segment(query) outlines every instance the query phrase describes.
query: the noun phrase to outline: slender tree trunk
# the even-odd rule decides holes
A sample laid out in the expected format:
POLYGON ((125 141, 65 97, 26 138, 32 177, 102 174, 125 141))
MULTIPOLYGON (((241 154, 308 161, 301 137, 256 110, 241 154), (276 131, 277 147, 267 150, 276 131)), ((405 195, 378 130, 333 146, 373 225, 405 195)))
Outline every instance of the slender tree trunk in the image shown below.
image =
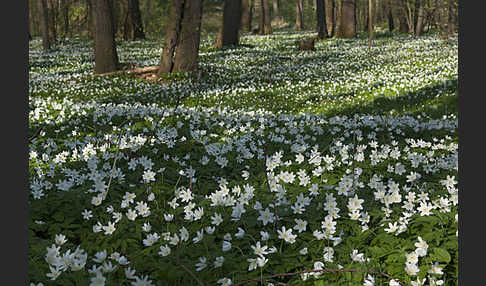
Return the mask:
POLYGON ((279 0, 273 0, 272 2, 273 5, 274 19, 276 23, 280 23, 282 20, 280 15, 279 6, 279 0))
POLYGON ((455 33, 456 13, 457 10, 455 8, 455 1, 453 0, 448 0, 448 23, 448 35, 451 36, 455 33))
POLYGON ((242 0, 241 3, 241 22, 240 27, 242 30, 251 31, 251 24, 250 13, 249 0, 242 0))
POLYGON ((326 14, 326 21, 328 33, 329 36, 332 37, 334 36, 335 24, 334 9, 335 4, 335 0, 325 0, 326 8, 325 6, 326 14))
POLYGON ((326 9, 325 5, 324 0, 317 0, 316 5, 317 22, 318 32, 318 37, 319 39, 323 39, 328 37, 327 31, 326 16, 326 9))
POLYGON ((181 30, 178 42, 176 48, 174 62, 173 72, 193 72, 197 70, 198 66, 198 55, 200 39, 201 29, 202 8, 203 8, 202 0, 186 0, 184 3, 184 7, 181 30))
POLYGON ((337 37, 342 38, 352 38, 356 36, 356 26, 355 15, 356 17, 355 8, 355 0, 342 0, 341 15, 339 30, 338 29, 337 37))
POLYGON ((423 30, 424 16, 424 0, 418 0, 419 8, 418 14, 417 25, 415 31, 415 35, 416 37, 420 36, 423 30))
POLYGON ((87 13, 86 18, 87 16, 88 33, 90 37, 94 39, 95 35, 95 23, 94 16, 95 12, 94 12, 92 0, 86 0, 87 4, 87 13))
POLYGON ((56 22, 56 11, 55 6, 53 0, 47 0, 47 4, 48 16, 49 20, 48 21, 48 26, 50 42, 54 45, 57 41, 56 22))
POLYGON ((264 19, 264 34, 266 34, 267 35, 272 33, 271 20, 271 16, 270 5, 269 0, 263 0, 264 19))
POLYGON ((399 32, 404 33, 408 33, 409 31, 409 25, 407 24, 408 20, 407 21, 408 15, 407 8, 405 2, 402 0, 398 0, 399 2, 400 3, 396 3, 399 5, 398 10, 399 28, 399 32))
POLYGON ((69 1, 67 0, 63 0, 61 1, 61 5, 63 20, 63 33, 64 37, 67 37, 69 34, 69 1))
POLYGON ((50 49, 51 45, 49 37, 49 30, 48 25, 49 21, 47 5, 46 0, 37 0, 39 5, 39 9, 41 17, 41 27, 42 41, 43 49, 46 51, 50 49))
POLYGON ((132 27, 132 33, 131 40, 144 39, 145 39, 145 35, 143 27, 139 3, 139 0, 128 0, 128 10, 130 14, 130 16, 132 27))
POLYGON ((173 68, 174 54, 179 37, 181 29, 182 20, 184 5, 183 0, 172 0, 170 8, 168 25, 167 26, 165 36, 165 45, 163 49, 161 61, 160 66, 158 73, 158 78, 164 74, 171 73, 173 68))
POLYGON ((303 30, 305 29, 303 19, 303 0, 296 0, 296 29, 299 30, 303 30))
POLYGON ((369 21, 368 26, 369 30, 368 31, 369 35, 368 40, 368 49, 371 49, 373 37, 374 36, 373 17, 373 0, 369 0, 368 3, 369 8, 368 11, 368 15, 369 21))
POLYGON ((241 15, 241 0, 226 0, 224 3, 222 30, 221 33, 221 44, 220 48, 227 46, 235 46, 239 44, 239 30, 241 15))
POLYGON ((388 27, 390 32, 392 32, 394 29, 394 21, 393 17, 392 8, 391 0, 385 0, 385 7, 388 23, 388 27))
POLYGON ((92 0, 92 5, 94 14, 95 30, 94 36, 95 44, 95 72, 96 74, 116 71, 119 65, 115 42, 113 27, 113 18, 110 2, 109 0, 92 0))
POLYGON ((258 5, 259 17, 258 30, 259 34, 263 35, 264 33, 265 18, 264 5, 263 0, 254 0, 252 1, 257 1, 258 5))

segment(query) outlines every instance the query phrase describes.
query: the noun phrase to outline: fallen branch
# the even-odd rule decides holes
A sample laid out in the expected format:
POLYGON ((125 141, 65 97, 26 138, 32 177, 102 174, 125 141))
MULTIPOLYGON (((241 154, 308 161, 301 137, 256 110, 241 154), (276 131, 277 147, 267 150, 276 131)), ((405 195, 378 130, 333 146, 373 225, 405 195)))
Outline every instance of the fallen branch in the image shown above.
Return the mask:
POLYGON ((136 75, 148 73, 157 73, 159 69, 159 66, 150 66, 146 67, 128 70, 121 70, 112 72, 97 74, 90 75, 90 77, 98 77, 103 76, 118 75, 127 74, 132 75, 136 75))
POLYGON ((39 135, 43 129, 43 126, 41 126, 36 132, 33 136, 28 139, 29 143, 31 143, 35 138, 39 136, 39 135))
POLYGON ((180 264, 181 268, 186 271, 189 275, 199 283, 199 285, 204 286, 204 283, 194 275, 195 274, 182 264, 180 264))
POLYGON ((323 269, 309 270, 305 270, 298 272, 285 273, 275 274, 274 275, 257 278, 241 281, 237 283, 233 284, 233 286, 238 286, 247 284, 253 282, 263 282, 261 281, 280 277, 286 277, 309 273, 321 272, 322 273, 338 273, 343 272, 366 273, 378 275, 385 277, 389 279, 394 279, 390 275, 374 270, 347 269, 343 268, 341 269, 323 269))

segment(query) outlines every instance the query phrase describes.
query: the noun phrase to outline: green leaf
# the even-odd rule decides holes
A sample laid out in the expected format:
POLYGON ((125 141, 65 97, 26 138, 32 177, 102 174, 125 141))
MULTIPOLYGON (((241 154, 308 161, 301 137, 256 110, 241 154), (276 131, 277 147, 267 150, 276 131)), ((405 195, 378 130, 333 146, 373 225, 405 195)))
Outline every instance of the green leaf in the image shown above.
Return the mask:
POLYGON ((451 261, 451 257, 448 251, 442 248, 433 248, 431 251, 430 258, 437 262, 448 263, 451 261))

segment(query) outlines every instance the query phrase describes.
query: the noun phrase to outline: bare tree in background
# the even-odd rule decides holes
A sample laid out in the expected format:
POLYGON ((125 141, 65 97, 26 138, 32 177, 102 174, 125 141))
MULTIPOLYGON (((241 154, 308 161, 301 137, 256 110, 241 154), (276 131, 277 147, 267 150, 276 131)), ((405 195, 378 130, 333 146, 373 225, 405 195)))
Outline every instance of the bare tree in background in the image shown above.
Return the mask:
POLYGON ((41 22, 40 20, 41 26, 42 42, 43 48, 45 51, 49 50, 51 46, 49 37, 48 20, 48 12, 46 0, 37 0, 38 2, 41 18, 41 22))
POLYGON ((94 49, 95 59, 95 65, 94 72, 97 74, 111 72, 117 70, 119 63, 115 43, 112 15, 112 7, 109 0, 92 0, 91 4, 93 9, 94 23, 94 39, 95 45, 94 49))
POLYGON ((158 74, 159 77, 166 73, 179 72, 193 72, 197 70, 198 66, 198 55, 200 40, 202 10, 203 6, 202 0, 172 0, 170 8, 169 21, 166 34, 165 45, 163 49, 161 62, 158 74))
POLYGON ((220 41, 217 41, 216 46, 217 48, 221 48, 227 46, 234 46, 238 45, 239 41, 239 31, 241 15, 241 0, 227 0, 224 2, 222 26, 220 30, 220 41))
POLYGON ((133 40, 141 39, 145 39, 145 34, 143 29, 143 25, 141 15, 139 3, 139 0, 128 0, 128 10, 130 18, 131 28, 131 35, 130 39, 133 40))
POLYGON ((296 29, 300 30, 304 30, 305 29, 303 19, 303 0, 296 0, 296 23, 295 25, 296 29))
POLYGON ((325 5, 324 0, 317 0, 316 3, 317 24, 318 32, 318 37, 319 39, 323 39, 328 37, 327 31, 326 16, 326 9, 325 5))
POLYGON ((242 30, 251 31, 251 12, 250 5, 249 1, 255 1, 253 0, 242 0, 241 3, 241 28, 242 30))
POLYGON ((356 25, 355 4, 356 4, 355 0, 341 0, 340 23, 336 35, 339 38, 352 38, 356 36, 356 25))
POLYGON ((335 33, 336 22, 335 15, 335 0, 325 0, 326 8, 325 6, 326 12, 326 21, 328 33, 330 37, 333 37, 335 33))
POLYGON ((263 31, 264 32, 262 33, 267 35, 272 33, 271 21, 271 17, 269 0, 263 0, 264 21, 263 31))
POLYGON ((373 35, 374 37, 373 19, 373 0, 369 0, 368 5, 369 9, 368 10, 369 15, 368 16, 369 21, 368 24, 368 31, 369 35, 368 40, 368 49, 370 50, 372 45, 373 35))

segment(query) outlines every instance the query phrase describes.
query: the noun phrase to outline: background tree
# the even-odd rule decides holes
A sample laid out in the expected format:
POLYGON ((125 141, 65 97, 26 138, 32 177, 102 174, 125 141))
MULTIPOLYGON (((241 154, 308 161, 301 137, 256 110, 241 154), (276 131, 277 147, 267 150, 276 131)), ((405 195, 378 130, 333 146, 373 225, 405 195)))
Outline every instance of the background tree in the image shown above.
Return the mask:
POLYGON ((241 21, 241 0, 226 0, 224 3, 221 32, 220 41, 217 41, 216 47, 221 48, 227 46, 234 46, 238 45, 239 41, 239 29, 241 21))
POLYGON ((171 2, 170 19, 166 34, 166 43, 163 51, 162 58, 158 74, 159 78, 163 73, 184 72, 193 72, 197 70, 198 66, 198 54, 200 41, 202 9, 202 0, 173 0, 171 2))
POLYGON ((388 26, 389 31, 392 32, 394 29, 394 23, 392 5, 391 0, 385 0, 385 12, 387 16, 388 26))
POLYGON ((296 0, 296 9, 295 7, 296 13, 296 22, 295 26, 297 30, 303 30, 305 29, 303 19, 303 0, 296 0))
POLYGON ((339 38, 352 38, 356 36, 356 23, 355 4, 356 4, 355 0, 341 0, 340 23, 336 36, 339 38))
POLYGON ((48 16, 48 12, 46 0, 37 0, 38 2, 41 19, 40 23, 42 36, 42 41, 43 49, 46 51, 50 49, 51 45, 49 37, 48 21, 49 17, 48 16))
POLYGON ((368 11, 369 12, 368 19, 369 19, 368 26, 368 34, 369 32, 368 39, 368 49, 371 49, 372 42, 374 34, 373 19, 373 0, 369 0, 368 3, 369 8, 368 11))
POLYGON ((94 39, 95 45, 94 49, 95 59, 95 65, 94 72, 97 74, 111 72, 117 70, 119 63, 115 42, 112 16, 112 7, 109 0, 92 0, 91 4, 93 9, 94 27, 94 39))
POLYGON ((271 20, 271 16, 270 5, 269 0, 264 0, 262 1, 263 7, 264 17, 263 34, 265 34, 267 35, 272 33, 271 20))
POLYGON ((335 33, 335 0, 325 0, 326 8, 325 6, 326 14, 326 22, 327 26, 328 34, 330 37, 333 37, 335 33))
POLYGON ((143 27, 139 3, 139 0, 128 0, 128 12, 130 16, 131 31, 132 31, 130 39, 133 40, 141 39, 145 39, 145 35, 143 27))
POLYGON ((419 8, 418 12, 417 21, 417 22, 415 30, 415 36, 419 37, 423 30, 424 18, 424 10, 425 0, 416 0, 419 2, 417 3, 419 8))
POLYGON ((241 28, 242 30, 251 31, 251 16, 250 4, 249 2, 255 0, 242 0, 241 3, 241 28))
POLYGON ((273 6, 273 11, 274 21, 277 25, 278 24, 282 22, 282 19, 280 15, 280 11, 279 7, 280 5, 279 0, 273 0, 272 2, 273 6))
POLYGON ((316 9, 317 19, 318 37, 319 39, 323 39, 328 37, 327 31, 326 16, 326 10, 324 0, 316 0, 316 9))

